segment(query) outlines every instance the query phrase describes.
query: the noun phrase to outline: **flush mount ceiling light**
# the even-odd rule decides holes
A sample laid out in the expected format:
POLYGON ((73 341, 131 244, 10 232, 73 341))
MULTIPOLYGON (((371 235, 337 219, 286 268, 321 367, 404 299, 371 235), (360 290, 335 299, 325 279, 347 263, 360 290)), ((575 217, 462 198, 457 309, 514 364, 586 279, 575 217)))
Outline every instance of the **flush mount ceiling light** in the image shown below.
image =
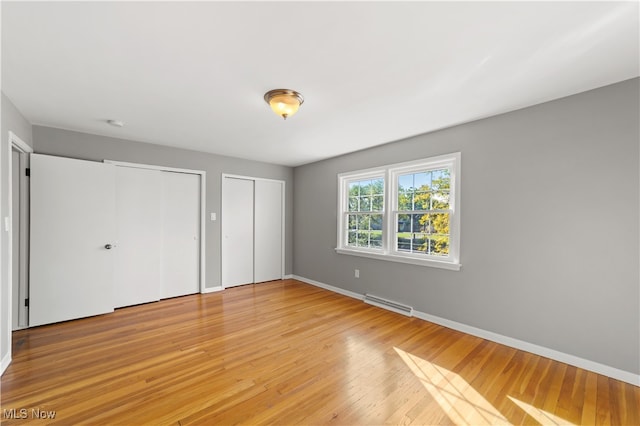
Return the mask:
POLYGON ((295 114, 304 100, 301 94, 293 90, 285 89, 275 89, 265 93, 264 98, 265 100, 276 114, 282 116, 285 120, 289 117, 295 114))

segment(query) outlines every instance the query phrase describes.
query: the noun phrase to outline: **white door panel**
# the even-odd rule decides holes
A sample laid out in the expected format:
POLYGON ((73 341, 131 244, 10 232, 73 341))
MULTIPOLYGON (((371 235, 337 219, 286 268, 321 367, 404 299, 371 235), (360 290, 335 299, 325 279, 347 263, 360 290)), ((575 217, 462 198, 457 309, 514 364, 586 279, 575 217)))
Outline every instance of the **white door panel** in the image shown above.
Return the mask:
POLYGON ((31 154, 31 217, 30 296, 29 325, 34 326, 100 314, 113 311, 113 263, 116 248, 109 250, 104 247, 115 242, 115 180, 114 165, 42 155, 31 154))
POLYGON ((116 167, 116 206, 117 246, 114 251, 115 263, 114 273, 115 307, 128 306, 160 300, 161 266, 163 252, 163 236, 161 231, 163 226, 163 183, 160 171, 127 167, 116 167))
POLYGON ((255 282, 261 282, 282 279, 283 275, 282 264, 282 253, 283 249, 282 232, 283 213, 282 209, 283 183, 275 181, 255 180, 255 214, 254 267, 255 282))
POLYGON ((254 202, 254 182, 251 180, 223 177, 222 196, 222 287, 230 287, 254 282, 254 276, 253 271, 254 263, 253 252, 254 224, 253 220, 254 202))
POLYGON ((200 246, 200 176, 195 174, 162 172, 164 197, 163 208, 163 246, 161 299, 190 294, 199 292, 200 246))

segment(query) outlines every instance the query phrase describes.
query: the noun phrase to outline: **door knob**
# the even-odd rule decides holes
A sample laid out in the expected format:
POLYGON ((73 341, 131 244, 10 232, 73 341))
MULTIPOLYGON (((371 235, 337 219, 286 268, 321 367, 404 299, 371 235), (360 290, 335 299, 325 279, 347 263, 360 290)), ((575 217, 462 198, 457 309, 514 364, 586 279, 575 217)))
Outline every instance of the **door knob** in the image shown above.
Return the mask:
POLYGON ((104 248, 109 250, 110 249, 114 246, 111 244, 106 244, 104 247, 104 248))

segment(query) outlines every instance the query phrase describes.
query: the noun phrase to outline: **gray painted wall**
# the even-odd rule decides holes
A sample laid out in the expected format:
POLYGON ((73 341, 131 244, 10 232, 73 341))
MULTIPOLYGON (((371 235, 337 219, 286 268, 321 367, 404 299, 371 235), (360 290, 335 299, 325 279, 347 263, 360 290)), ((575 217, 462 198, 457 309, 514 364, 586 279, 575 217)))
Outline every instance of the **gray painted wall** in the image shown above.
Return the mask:
POLYGON ((293 206, 293 168, 168 147, 46 127, 33 126, 34 149, 36 153, 56 155, 88 160, 101 161, 105 159, 191 169, 203 170, 207 172, 206 185, 206 202, 207 220, 210 212, 217 212, 218 221, 206 220, 206 288, 216 287, 220 285, 220 276, 221 258, 220 247, 221 173, 227 173, 282 180, 286 182, 285 274, 291 274, 293 262, 292 240, 293 206))
POLYGON ((636 374, 640 373, 639 214, 639 82, 637 78, 592 91, 324 161, 294 168, 294 274, 358 293, 370 293, 406 303, 423 312, 611 366, 636 374), (459 151, 462 155, 461 230, 461 271, 457 272, 336 254, 337 173, 459 151), (354 278, 354 268, 360 269, 360 279, 354 278))
POLYGON ((1 269, 2 273, 0 278, 0 356, 2 360, 8 354, 9 346, 4 343, 8 341, 11 328, 10 322, 7 321, 6 314, 8 311, 10 301, 6 296, 10 285, 10 280, 8 274, 8 251, 9 247, 8 234, 4 229, 4 218, 9 215, 8 208, 8 186, 9 177, 8 172, 9 150, 9 130, 26 143, 32 146, 32 126, 15 107, 11 101, 2 92, 1 96, 1 139, 0 152, 1 162, 0 167, 1 173, 0 177, 1 185, 1 201, 0 232, 2 233, 1 244, 1 269))

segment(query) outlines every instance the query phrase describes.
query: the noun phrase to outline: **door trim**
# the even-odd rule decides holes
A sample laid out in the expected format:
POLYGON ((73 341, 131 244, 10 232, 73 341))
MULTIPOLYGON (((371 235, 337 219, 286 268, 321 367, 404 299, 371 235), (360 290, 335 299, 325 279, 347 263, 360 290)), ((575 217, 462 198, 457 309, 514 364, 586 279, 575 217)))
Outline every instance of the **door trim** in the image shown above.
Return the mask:
POLYGON ((200 256, 199 261, 200 265, 199 272, 199 285, 201 295, 212 290, 206 288, 205 269, 206 271, 206 236, 205 227, 206 223, 205 219, 206 211, 206 171, 191 169, 177 168, 155 165, 127 162, 112 160, 104 160, 104 163, 113 164, 114 166, 135 168, 155 170, 180 173, 199 175, 200 181, 200 233, 199 237, 200 241, 200 256))
MULTIPOLYGON (((283 279, 285 277, 286 247, 286 181, 280 179, 262 178, 243 175, 225 173, 221 173, 221 185, 220 190, 222 195, 222 188, 226 178, 242 179, 256 181, 267 181, 281 183, 282 185, 282 222, 281 226, 282 232, 281 239, 282 237, 281 270, 281 275, 283 279)), ((222 276, 220 276, 220 285, 223 290, 225 288, 222 282, 222 276)), ((222 237, 220 240, 220 250, 222 254, 222 237)), ((220 217, 223 222, 225 217, 220 217)))
MULTIPOLYGON (((8 309, 4 316, 3 321, 7 321, 9 331, 6 342, 1 345, 9 350, 8 355, 10 357, 12 348, 11 346, 12 338, 13 317, 12 313, 13 303, 12 285, 13 275, 12 265, 13 261, 13 203, 13 190, 12 192, 13 180, 12 149, 14 149, 21 153, 29 154, 33 152, 33 148, 11 131, 8 131, 8 146, 7 151, 8 165, 7 169, 8 175, 8 190, 7 194, 8 200, 8 210, 6 219, 8 227, 7 246, 7 256, 8 262, 6 274, 8 278, 7 287, 7 293, 8 309)), ((2 361, 2 371, 11 362, 11 358, 2 361)))

